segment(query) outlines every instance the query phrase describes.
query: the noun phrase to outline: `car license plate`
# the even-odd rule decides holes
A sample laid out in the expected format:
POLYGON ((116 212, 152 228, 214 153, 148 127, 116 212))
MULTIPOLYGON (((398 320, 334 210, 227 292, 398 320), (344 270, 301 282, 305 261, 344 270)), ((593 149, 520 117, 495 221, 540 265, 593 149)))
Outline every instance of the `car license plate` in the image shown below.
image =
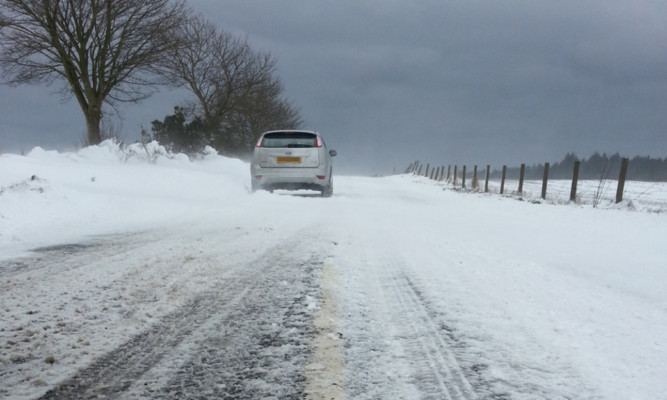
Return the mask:
POLYGON ((278 164, 291 163, 301 163, 301 157, 278 157, 277 156, 276 161, 278 164))

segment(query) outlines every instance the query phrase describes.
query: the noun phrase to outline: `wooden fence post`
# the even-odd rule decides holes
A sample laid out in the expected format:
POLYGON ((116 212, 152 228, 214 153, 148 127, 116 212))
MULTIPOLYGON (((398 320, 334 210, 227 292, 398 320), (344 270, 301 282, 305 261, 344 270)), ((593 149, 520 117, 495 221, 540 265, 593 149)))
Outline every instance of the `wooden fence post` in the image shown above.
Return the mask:
POLYGON ((518 193, 521 194, 522 194, 522 190, 524 181, 525 173, 525 163, 522 163, 520 169, 520 175, 519 180, 518 193))
POLYGON ((446 180, 449 181, 451 177, 451 164, 449 165, 448 166, 446 180))
POLYGON ((472 181, 472 187, 475 191, 476 190, 479 188, 478 176, 477 175, 477 165, 475 165, 474 168, 473 176, 472 181))
POLYGON ((466 189, 465 188, 466 170, 466 165, 464 165, 462 171, 462 188, 466 189))
POLYGON ((628 158, 622 158, 617 190, 616 199, 616 203, 620 203, 623 199, 623 195, 625 182, 627 173, 628 163, 629 162, 628 158))
POLYGON ((580 163, 578 160, 574 162, 573 174, 571 190, 570 195, 570 201, 572 202, 576 202, 576 195, 578 182, 580 163))
POLYGON ((430 165, 430 163, 427 163, 425 174, 425 175, 423 176, 428 177, 430 165))
POLYGON ((422 167, 421 163, 419 166, 419 168, 417 174, 417 175, 421 175, 422 167))
POLYGON ((489 185, 488 187, 489 182, 490 166, 491 165, 487 165, 486 168, 485 185, 485 193, 488 193, 489 189, 489 185))
POLYGON ((503 165, 501 178, 500 195, 504 194, 504 187, 505 183, 507 166, 505 165, 503 165))
POLYGON ((457 180, 457 168, 458 168, 456 164, 454 167, 453 181, 453 185, 456 186, 457 180))
POLYGON ((542 199, 546 199, 547 185, 549 170, 549 166, 551 165, 547 162, 544 166, 543 180, 542 187, 542 191, 541 195, 542 199))

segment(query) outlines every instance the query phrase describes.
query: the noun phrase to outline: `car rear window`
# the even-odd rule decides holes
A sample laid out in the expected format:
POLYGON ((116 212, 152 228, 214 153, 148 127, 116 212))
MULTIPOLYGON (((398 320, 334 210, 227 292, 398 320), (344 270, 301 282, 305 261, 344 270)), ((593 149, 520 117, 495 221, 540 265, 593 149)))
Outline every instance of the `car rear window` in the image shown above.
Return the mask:
POLYGON ((304 132, 273 132, 265 135, 262 142, 261 147, 278 148, 304 148, 317 147, 317 138, 315 134, 304 132))

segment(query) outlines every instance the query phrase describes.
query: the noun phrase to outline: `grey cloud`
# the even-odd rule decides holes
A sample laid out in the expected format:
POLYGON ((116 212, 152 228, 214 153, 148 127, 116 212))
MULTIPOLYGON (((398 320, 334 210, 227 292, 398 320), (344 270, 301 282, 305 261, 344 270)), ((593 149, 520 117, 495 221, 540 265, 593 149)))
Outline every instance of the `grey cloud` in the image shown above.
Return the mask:
MULTIPOLYGON (((667 157, 667 53, 663 52, 667 37, 667 3, 657 2, 560 1, 556 2, 516 1, 491 2, 426 0, 422 1, 305 1, 190 0, 190 5, 222 28, 246 36, 254 47, 270 51, 279 60, 278 67, 288 95, 301 109, 309 127, 327 133, 329 143, 339 150, 338 165, 345 170, 386 173, 417 158, 438 162, 494 164, 559 160, 565 153, 573 151, 584 157, 596 150, 667 157)), ((163 92, 125 123, 135 128, 138 118, 155 119, 171 111, 169 106, 183 99, 163 92)))

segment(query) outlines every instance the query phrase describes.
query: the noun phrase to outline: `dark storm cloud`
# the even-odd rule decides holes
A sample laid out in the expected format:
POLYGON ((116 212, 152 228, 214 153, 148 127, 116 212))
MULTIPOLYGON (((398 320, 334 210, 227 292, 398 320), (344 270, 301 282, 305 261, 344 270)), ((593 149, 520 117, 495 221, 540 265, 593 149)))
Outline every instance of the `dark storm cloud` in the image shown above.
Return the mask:
MULTIPOLYGON (((667 156, 667 52, 663 51, 667 38, 667 3, 648 1, 562 1, 558 2, 524 1, 483 2, 477 1, 251 1, 190 0, 190 6, 224 29, 247 37, 255 48, 270 51, 278 60, 279 72, 289 98, 301 107, 308 127, 320 130, 339 151, 338 163, 342 170, 387 173, 394 167, 403 168, 415 158, 434 163, 512 164, 558 160, 568 151, 585 157, 596 151, 667 156)), ((130 119, 150 115, 141 124, 168 113, 177 99, 163 94, 142 105, 143 111, 130 119), (159 112, 150 108, 156 103, 162 104, 159 112)), ((127 121, 124 126, 135 127, 140 123, 127 121)))
POLYGON ((664 5, 650 2, 393 2, 224 2, 225 6, 201 0, 197 4, 209 15, 218 15, 222 27, 247 35, 254 44, 272 51, 279 59, 280 71, 290 97, 303 107, 305 119, 316 128, 334 133, 337 145, 357 157, 372 155, 387 171, 391 163, 400 168, 414 158, 430 159, 434 162, 507 163, 555 161, 571 150, 584 157, 595 151, 667 155, 666 132, 667 55, 661 48, 667 37, 664 5))

